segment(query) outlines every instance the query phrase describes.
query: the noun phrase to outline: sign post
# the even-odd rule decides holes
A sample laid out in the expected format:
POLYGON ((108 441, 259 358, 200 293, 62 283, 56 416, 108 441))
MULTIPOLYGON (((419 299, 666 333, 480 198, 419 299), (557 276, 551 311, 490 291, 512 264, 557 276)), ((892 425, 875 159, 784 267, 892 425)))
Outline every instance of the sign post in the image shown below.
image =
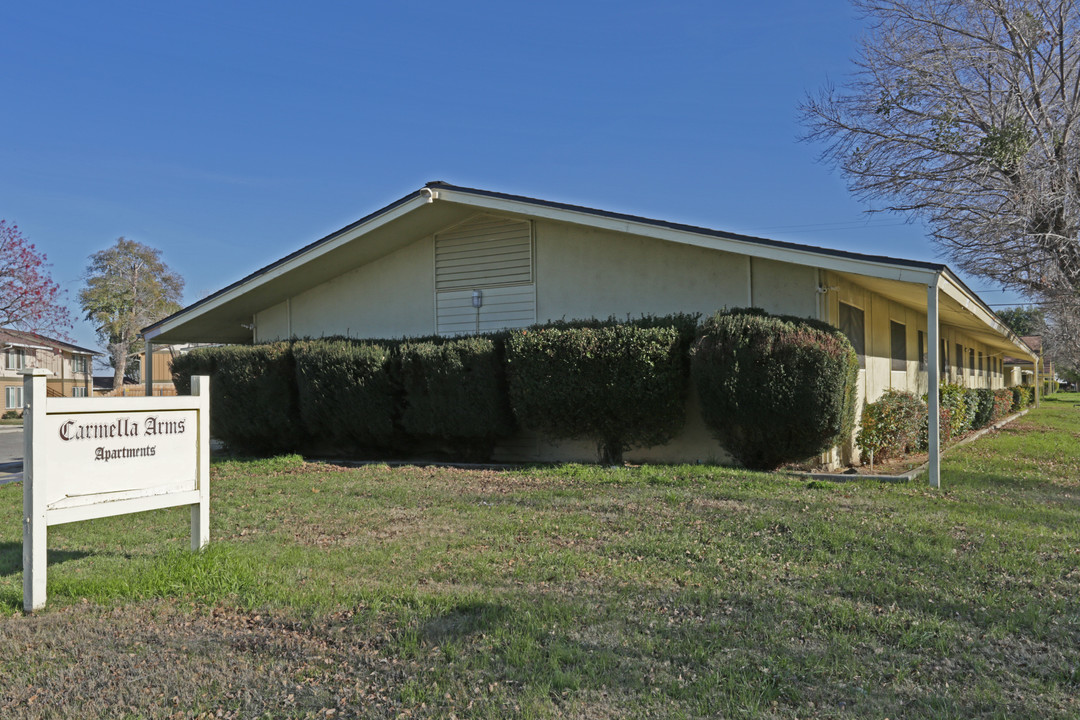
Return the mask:
POLYGON ((28 612, 42 608, 46 603, 47 528, 53 525, 115 515, 186 505, 191 508, 191 547, 195 551, 209 543, 209 377, 192 377, 192 395, 175 397, 85 398, 46 398, 46 370, 32 368, 24 373, 24 507, 23 530, 24 609, 28 612))

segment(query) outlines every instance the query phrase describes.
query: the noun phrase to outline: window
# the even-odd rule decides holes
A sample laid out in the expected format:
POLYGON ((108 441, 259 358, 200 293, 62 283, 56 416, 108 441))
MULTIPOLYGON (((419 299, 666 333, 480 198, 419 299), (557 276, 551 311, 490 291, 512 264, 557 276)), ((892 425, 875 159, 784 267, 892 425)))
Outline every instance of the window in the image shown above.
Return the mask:
POLYGON ((968 361, 970 374, 973 378, 975 375, 975 349, 968 349, 968 361))
POLYGON ((87 388, 84 386, 77 386, 73 388, 73 397, 87 397, 87 388))
POLYGON ((954 359, 955 361, 956 375, 961 378, 963 374, 963 360, 964 356, 962 344, 957 342, 955 345, 955 352, 954 359))
POLYGON ((88 372, 88 358, 83 355, 74 355, 72 358, 72 372, 77 373, 84 374, 88 372))
POLYGON ((891 345, 892 367, 892 371, 905 371, 907 367, 906 326, 890 320, 891 338, 891 345))
POLYGON ((925 334, 921 329, 918 333, 918 351, 919 371, 926 371, 928 366, 926 339, 925 334))
POLYGON ((21 409, 22 405, 22 392, 23 388, 18 386, 9 386, 5 388, 6 409, 21 409))
POLYGON ((948 368, 947 341, 942 338, 941 343, 940 371, 943 376, 947 374, 948 368))
POLYGON ((980 377, 984 375, 984 360, 983 353, 981 350, 978 354, 978 374, 980 377))
POLYGON ((841 330, 848 338, 857 354, 860 368, 865 368, 865 337, 864 314, 863 310, 847 304, 840 301, 839 306, 839 326, 841 330))
POLYGON ((11 348, 5 354, 5 369, 21 369, 25 367, 25 357, 23 349, 11 348))

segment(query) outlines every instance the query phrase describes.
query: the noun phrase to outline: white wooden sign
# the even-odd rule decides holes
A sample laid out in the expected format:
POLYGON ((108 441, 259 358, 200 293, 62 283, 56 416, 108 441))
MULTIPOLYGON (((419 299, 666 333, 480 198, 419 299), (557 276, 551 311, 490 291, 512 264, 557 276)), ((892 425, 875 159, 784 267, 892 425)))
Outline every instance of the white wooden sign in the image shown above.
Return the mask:
POLYGON ((24 529, 23 534, 24 610, 31 611, 42 608, 46 602, 47 526, 70 522, 183 505, 191 506, 191 548, 197 550, 209 542, 209 377, 192 377, 192 396, 169 397, 85 398, 47 398, 45 369, 24 370, 24 529))

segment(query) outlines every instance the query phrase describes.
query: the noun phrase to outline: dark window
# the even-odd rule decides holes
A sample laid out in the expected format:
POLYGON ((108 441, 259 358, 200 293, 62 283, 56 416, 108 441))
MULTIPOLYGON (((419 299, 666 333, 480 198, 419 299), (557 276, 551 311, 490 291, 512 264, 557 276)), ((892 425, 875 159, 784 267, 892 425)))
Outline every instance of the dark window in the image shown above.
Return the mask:
POLYGON ((841 330, 848 338, 858 356, 859 368, 865 368, 865 337, 864 314, 863 310, 847 304, 840 301, 839 306, 839 326, 841 330))
POLYGON ((980 351, 978 354, 978 372, 979 376, 984 376, 984 361, 983 352, 980 351))
POLYGON ((955 347, 955 353, 954 357, 957 376, 963 376, 963 360, 964 356, 962 344, 956 342, 955 347))
POLYGON ((940 371, 943 376, 948 372, 947 340, 942 339, 940 343, 941 345, 940 371))
POLYGON ((906 326, 902 324, 894 322, 890 322, 891 334, 891 344, 892 370, 897 371, 903 371, 907 369, 906 326))
POLYGON ((917 332, 918 338, 918 347, 919 369, 921 371, 927 370, 928 365, 926 340, 925 333, 921 330, 917 332))
POLYGON ((969 356, 968 357, 969 370, 972 377, 974 377, 975 373, 975 349, 968 349, 969 356))

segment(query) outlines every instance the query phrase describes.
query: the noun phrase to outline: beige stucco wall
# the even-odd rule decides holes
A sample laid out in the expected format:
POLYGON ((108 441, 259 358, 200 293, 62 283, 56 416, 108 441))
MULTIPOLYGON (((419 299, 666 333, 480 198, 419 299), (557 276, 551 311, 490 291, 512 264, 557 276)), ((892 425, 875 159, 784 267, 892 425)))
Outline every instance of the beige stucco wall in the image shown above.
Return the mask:
MULTIPOLYGON (((538 321, 658 315, 680 312, 711 313, 726 307, 759 306, 771 312, 817 317, 816 269, 765 260, 630 235, 541 220, 534 225, 534 261, 536 284, 536 316, 538 321)), ((379 260, 355 269, 256 314, 256 342, 289 338, 340 335, 377 338, 434 333, 434 271, 432 237, 426 236, 379 260)))
POLYGON ((816 317, 816 271, 812 268, 754 259, 754 298, 749 284, 750 257, 551 221, 535 222, 535 261, 537 284, 537 318, 540 322, 563 319, 620 317, 687 312, 709 314, 725 307, 745 307, 753 303, 770 311, 816 317))
POLYGON ((428 235, 378 260, 347 272, 256 315, 256 340, 260 342, 282 339, 293 337, 318 337, 340 335, 362 338, 398 338, 404 336, 431 335, 434 331, 434 269, 432 237, 428 235))

